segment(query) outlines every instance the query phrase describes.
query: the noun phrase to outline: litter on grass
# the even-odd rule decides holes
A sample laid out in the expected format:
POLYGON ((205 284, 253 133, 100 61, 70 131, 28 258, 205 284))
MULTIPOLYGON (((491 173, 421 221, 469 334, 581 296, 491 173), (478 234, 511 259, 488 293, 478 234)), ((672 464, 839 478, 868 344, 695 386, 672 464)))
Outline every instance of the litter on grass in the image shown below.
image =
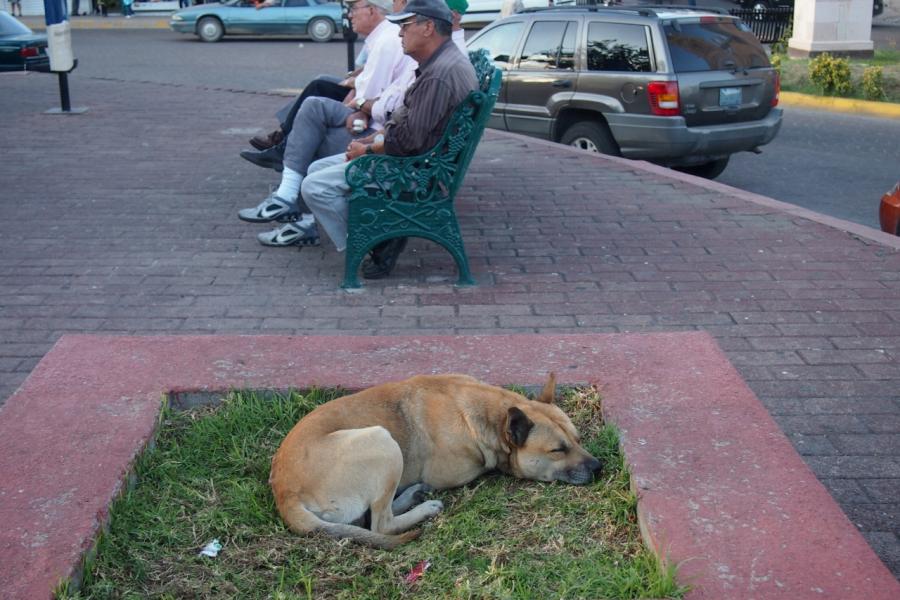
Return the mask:
POLYGON ((208 542, 198 554, 200 556, 205 556, 213 558, 217 557, 218 553, 222 549, 222 545, 217 538, 212 540, 213 541, 208 542))
POLYGON ((423 576, 425 572, 431 565, 430 561, 423 560, 414 567, 404 578, 404 582, 408 584, 414 583, 418 580, 423 576))

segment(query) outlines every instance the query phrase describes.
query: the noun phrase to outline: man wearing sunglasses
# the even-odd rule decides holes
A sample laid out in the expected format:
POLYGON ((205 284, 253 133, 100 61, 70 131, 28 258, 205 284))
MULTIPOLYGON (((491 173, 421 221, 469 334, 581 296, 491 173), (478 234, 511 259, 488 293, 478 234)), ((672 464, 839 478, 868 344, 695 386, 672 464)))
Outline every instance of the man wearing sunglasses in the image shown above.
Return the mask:
MULTIPOLYGON (((311 165, 301 187, 302 196, 320 224, 341 252, 346 248, 349 185, 345 178, 346 163, 364 154, 384 154, 398 156, 413 156, 427 151, 439 141, 454 110, 478 86, 474 70, 467 56, 458 49, 451 39, 453 15, 444 0, 410 0, 403 11, 387 16, 389 20, 400 25, 400 36, 404 52, 419 63, 416 79, 406 92, 401 106, 392 113, 382 132, 350 143, 345 153, 322 159, 311 165)), ((390 273, 407 242, 403 237, 377 245, 363 265, 363 276, 370 279, 385 277, 390 273)))

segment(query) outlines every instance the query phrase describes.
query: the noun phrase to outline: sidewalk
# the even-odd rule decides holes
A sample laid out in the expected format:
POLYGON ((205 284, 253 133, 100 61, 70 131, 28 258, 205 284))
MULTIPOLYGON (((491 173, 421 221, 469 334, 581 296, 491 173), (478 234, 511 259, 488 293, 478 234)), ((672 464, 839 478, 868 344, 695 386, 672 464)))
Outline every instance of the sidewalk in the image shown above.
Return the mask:
POLYGON ((359 294, 339 290, 343 261, 330 244, 301 250, 262 248, 254 238, 264 228, 237 221, 237 209, 256 203, 275 178, 235 157, 249 133, 282 102, 277 97, 153 84, 87 80, 79 83, 78 104, 91 107, 83 116, 53 117, 40 111, 59 105, 55 79, 37 75, 2 75, 0 129, 19 145, 0 162, 4 201, 0 205, 0 402, 11 394, 61 334, 307 334, 400 335, 708 331, 894 575, 900 575, 900 312, 896 307, 900 282, 900 239, 864 227, 837 222, 784 204, 645 164, 585 154, 536 140, 487 132, 458 201, 463 231, 478 287, 456 289, 453 260, 430 243, 414 239, 391 278, 371 283, 359 294))

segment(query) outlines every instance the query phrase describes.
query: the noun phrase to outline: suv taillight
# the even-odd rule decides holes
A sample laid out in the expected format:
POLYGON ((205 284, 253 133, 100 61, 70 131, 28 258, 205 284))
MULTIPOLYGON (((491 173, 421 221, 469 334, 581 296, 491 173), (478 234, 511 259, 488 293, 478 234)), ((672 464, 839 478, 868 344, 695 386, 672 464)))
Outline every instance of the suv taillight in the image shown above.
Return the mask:
POLYGON ((39 49, 36 47, 23 47, 20 51, 20 55, 22 58, 35 57, 39 55, 39 49))
POLYGON ((650 105, 653 114, 661 116, 676 116, 680 114, 678 83, 675 81, 659 81, 655 82, 650 82, 647 87, 650 105))
POLYGON ((773 98, 771 104, 772 107, 776 107, 779 103, 780 89, 780 75, 779 71, 775 70, 774 75, 775 73, 775 89, 773 98))

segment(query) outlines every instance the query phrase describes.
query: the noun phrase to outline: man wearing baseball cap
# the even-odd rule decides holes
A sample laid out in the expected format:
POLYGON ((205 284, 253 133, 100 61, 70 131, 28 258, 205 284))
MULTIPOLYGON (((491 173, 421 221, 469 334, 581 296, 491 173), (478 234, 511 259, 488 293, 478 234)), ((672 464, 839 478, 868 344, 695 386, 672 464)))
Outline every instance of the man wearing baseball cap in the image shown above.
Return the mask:
MULTIPOLYGON (((349 186, 346 181, 345 173, 348 162, 364 154, 384 154, 396 156, 411 156, 424 153, 439 141, 454 110, 478 85, 474 70, 467 56, 462 53, 451 40, 453 15, 445 0, 410 0, 403 11, 389 15, 388 19, 400 25, 400 36, 404 52, 419 63, 416 79, 406 92, 401 106, 393 112, 383 131, 373 136, 350 143, 345 154, 326 158, 312 164, 301 186, 302 195, 317 220, 341 252, 346 248, 349 186)), ((396 238, 376 246, 363 266, 363 275, 371 279, 385 277, 390 273, 406 243, 405 238, 396 238)))

